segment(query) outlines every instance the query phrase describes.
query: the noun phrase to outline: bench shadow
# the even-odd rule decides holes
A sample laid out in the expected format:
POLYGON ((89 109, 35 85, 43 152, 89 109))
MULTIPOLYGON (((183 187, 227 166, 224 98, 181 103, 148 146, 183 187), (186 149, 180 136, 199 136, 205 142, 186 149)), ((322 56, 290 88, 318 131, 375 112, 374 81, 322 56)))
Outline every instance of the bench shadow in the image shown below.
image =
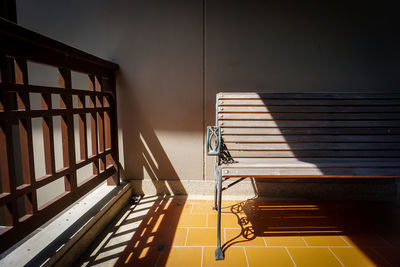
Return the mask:
POLYGON ((294 246, 307 247, 305 246, 326 247, 332 246, 333 241, 336 246, 349 247, 356 247, 360 250, 373 262, 378 266, 391 264, 397 267, 400 263, 400 259, 387 254, 385 250, 396 248, 400 245, 400 230, 398 226, 400 222, 400 208, 392 203, 356 201, 322 201, 272 200, 251 199, 223 208, 225 214, 233 214, 237 217, 240 228, 240 233, 226 241, 223 247, 224 251, 235 245, 246 246, 246 243, 260 237, 264 238, 268 246, 292 246, 281 242, 278 239, 287 237, 298 238, 294 246), (315 241, 315 236, 321 238, 315 241))

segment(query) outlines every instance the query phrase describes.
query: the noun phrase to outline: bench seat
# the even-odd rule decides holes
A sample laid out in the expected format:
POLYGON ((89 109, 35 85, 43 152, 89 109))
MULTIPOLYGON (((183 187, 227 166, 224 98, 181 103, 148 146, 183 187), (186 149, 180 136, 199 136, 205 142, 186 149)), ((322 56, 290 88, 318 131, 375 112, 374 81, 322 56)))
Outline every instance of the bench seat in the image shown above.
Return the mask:
POLYGON ((334 176, 344 178, 346 177, 351 178, 355 176, 359 178, 377 178, 381 177, 390 178, 396 178, 400 177, 400 160, 381 160, 372 162, 366 161, 338 161, 334 162, 330 161, 321 161, 317 163, 313 162, 313 163, 297 161, 284 161, 272 163, 260 163, 258 159, 252 159, 253 161, 238 163, 226 163, 220 165, 222 172, 222 177, 257 177, 274 178, 303 177, 318 178, 330 176, 334 176))
POLYGON ((214 207, 218 210, 216 259, 224 259, 221 244, 221 215, 222 181, 232 177, 240 178, 233 185, 247 177, 254 178, 355 178, 400 178, 400 94, 396 93, 291 93, 236 93, 218 93, 216 101, 216 124, 207 128, 206 148, 208 155, 217 156, 216 161, 215 198, 214 207))

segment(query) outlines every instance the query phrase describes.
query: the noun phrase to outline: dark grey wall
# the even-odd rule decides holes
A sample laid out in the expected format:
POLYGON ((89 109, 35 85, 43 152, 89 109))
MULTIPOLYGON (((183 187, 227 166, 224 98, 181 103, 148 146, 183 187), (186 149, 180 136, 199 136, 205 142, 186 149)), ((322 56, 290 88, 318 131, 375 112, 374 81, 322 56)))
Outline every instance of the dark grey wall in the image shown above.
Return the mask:
POLYGON ((399 5, 393 1, 294 1, 253 1, 213 0, 170 1, 142 0, 130 1, 114 0, 82 1, 18 0, 17 4, 18 10, 18 21, 22 25, 86 51, 120 64, 121 70, 118 86, 119 113, 126 173, 128 178, 181 179, 213 179, 213 159, 206 159, 203 155, 204 126, 214 124, 215 94, 220 91, 269 91, 276 92, 313 91, 323 92, 346 91, 395 91, 399 89, 400 76, 399 29, 397 19, 399 5))

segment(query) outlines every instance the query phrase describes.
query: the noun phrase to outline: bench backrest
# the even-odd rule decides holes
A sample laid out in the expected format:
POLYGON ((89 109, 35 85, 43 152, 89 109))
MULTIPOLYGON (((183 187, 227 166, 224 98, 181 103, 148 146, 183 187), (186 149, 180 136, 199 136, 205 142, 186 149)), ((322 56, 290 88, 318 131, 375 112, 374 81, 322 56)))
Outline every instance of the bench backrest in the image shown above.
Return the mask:
POLYGON ((236 160, 247 158, 336 158, 340 159, 349 158, 369 159, 384 158, 400 159, 400 94, 341 93, 218 93, 217 98, 217 124, 221 129, 224 146, 223 150, 227 157, 236 160))

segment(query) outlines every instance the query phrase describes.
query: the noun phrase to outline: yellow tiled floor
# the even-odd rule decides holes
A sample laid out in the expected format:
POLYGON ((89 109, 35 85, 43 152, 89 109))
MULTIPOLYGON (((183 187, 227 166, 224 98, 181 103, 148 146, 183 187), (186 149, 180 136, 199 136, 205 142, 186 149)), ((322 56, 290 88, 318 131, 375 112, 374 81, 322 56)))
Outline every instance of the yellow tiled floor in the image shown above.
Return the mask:
POLYGON ((310 266, 308 267, 315 266, 341 266, 340 262, 336 258, 331 252, 328 248, 288 248, 288 251, 292 257, 294 262, 296 263, 296 266, 301 267, 306 266, 304 267, 310 266))
POLYGON ((400 237, 400 207, 389 203, 329 203, 289 201, 268 201, 264 200, 230 201, 223 202, 222 229, 222 239, 225 261, 215 261, 216 236, 216 211, 212 210, 212 202, 208 200, 190 200, 182 198, 165 197, 157 199, 133 234, 115 266, 270 266, 400 266, 400 253, 399 240, 395 237, 400 237))

